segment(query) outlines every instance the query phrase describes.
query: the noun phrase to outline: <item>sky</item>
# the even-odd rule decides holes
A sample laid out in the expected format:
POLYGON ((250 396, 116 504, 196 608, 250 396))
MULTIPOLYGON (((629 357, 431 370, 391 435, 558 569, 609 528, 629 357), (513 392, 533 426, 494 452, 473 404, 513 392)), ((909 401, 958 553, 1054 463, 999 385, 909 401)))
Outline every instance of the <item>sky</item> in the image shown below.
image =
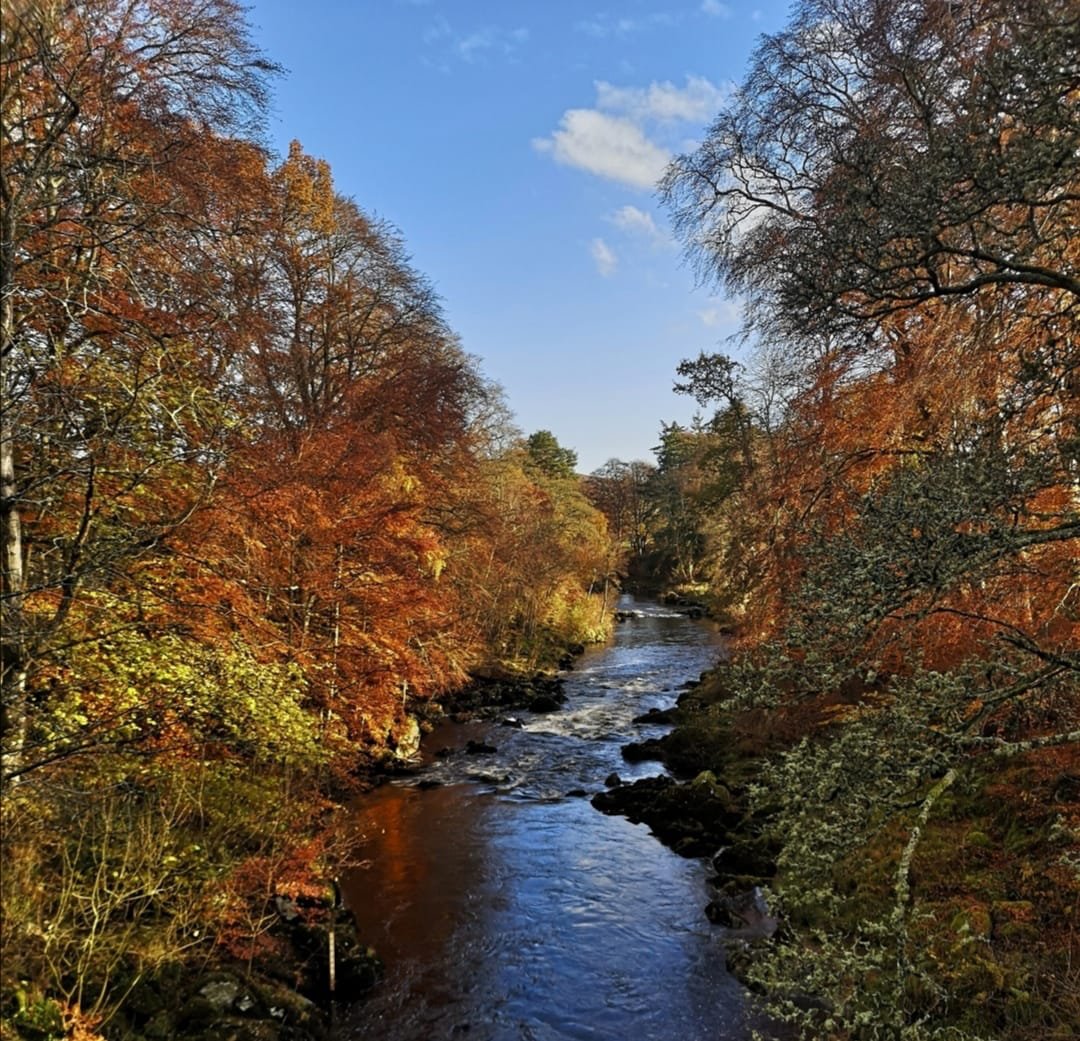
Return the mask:
POLYGON ((653 187, 672 156, 692 150, 744 71, 759 35, 784 27, 788 0, 625 0, 605 6, 584 0, 306 0, 250 0, 249 17, 257 43, 288 72, 275 85, 269 142, 281 156, 296 138, 307 153, 330 161, 337 190, 400 230, 416 268, 437 288, 449 324, 487 377, 500 384, 524 434, 545 428, 578 453, 580 473, 592 472, 610 458, 651 460, 662 422, 689 422, 696 406, 672 390, 677 363, 702 351, 732 350, 726 340, 738 329, 738 307, 708 286, 699 286, 671 232, 653 187))

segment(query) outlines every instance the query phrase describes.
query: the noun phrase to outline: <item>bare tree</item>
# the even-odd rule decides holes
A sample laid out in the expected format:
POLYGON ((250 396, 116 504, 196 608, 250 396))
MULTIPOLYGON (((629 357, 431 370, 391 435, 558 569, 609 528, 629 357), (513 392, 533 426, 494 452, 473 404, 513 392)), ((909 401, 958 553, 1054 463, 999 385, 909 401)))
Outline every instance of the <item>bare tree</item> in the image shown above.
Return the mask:
POLYGON ((752 321, 774 333, 799 334, 884 316, 932 298, 974 293, 986 286, 1024 287, 1050 296, 1056 307, 1074 311, 1080 299, 1080 262, 1075 245, 1080 203, 1077 156, 1080 145, 1080 9, 1074 0, 1020 4, 1007 0, 803 0, 786 30, 763 39, 744 84, 716 119, 699 150, 674 160, 661 187, 676 224, 702 274, 746 296, 752 321))

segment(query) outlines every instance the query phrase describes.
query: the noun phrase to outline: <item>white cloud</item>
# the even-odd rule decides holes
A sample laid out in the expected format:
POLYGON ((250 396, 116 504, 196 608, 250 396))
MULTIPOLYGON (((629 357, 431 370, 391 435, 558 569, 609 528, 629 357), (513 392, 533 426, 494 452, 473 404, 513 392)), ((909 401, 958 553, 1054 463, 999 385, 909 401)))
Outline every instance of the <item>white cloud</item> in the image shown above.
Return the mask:
POLYGON ((549 137, 533 139, 533 147, 560 162, 636 188, 653 188, 663 174, 671 157, 670 149, 652 139, 651 133, 673 145, 681 135, 671 132, 688 123, 701 123, 712 117, 724 100, 724 93, 704 77, 688 76, 684 88, 667 81, 650 83, 647 87, 619 87, 605 81, 596 82, 596 107, 566 110, 558 127, 549 137))
POLYGON ((648 87, 617 87, 605 81, 596 82, 597 106, 602 109, 622 113, 638 122, 651 121, 664 122, 702 122, 714 116, 725 99, 725 93, 704 77, 687 75, 685 87, 679 88, 669 81, 651 83, 648 87))
POLYGON ((618 263, 618 257, 602 238, 594 238, 590 245, 590 251, 598 272, 604 278, 610 277, 616 270, 618 263))
POLYGON ((670 158, 669 153, 649 140, 641 128, 630 119, 614 116, 592 109, 572 109, 564 113, 559 128, 548 138, 536 138, 532 143, 538 151, 550 155, 557 161, 638 188, 652 188, 663 174, 670 158))
POLYGON ((510 56, 519 45, 527 41, 529 33, 527 29, 523 27, 508 30, 490 26, 486 26, 455 40, 455 47, 461 59, 471 62, 486 52, 492 52, 510 56))
POLYGON ((679 16, 671 12, 659 11, 632 17, 621 16, 617 17, 602 13, 590 18, 578 21, 574 26, 577 31, 601 40, 613 36, 620 37, 657 28, 677 25, 680 20, 679 16))
POLYGON ((626 205, 614 212, 610 218, 611 222, 621 230, 629 234, 643 236, 656 246, 669 246, 674 245, 673 240, 657 226, 651 215, 632 205, 626 205))
POLYGON ((701 7, 702 12, 711 16, 726 19, 730 18, 733 13, 732 8, 728 5, 717 0, 703 0, 701 7))
POLYGON ((634 232, 642 232, 648 235, 654 235, 659 232, 651 215, 631 205, 624 205, 612 217, 612 222, 624 230, 634 232))

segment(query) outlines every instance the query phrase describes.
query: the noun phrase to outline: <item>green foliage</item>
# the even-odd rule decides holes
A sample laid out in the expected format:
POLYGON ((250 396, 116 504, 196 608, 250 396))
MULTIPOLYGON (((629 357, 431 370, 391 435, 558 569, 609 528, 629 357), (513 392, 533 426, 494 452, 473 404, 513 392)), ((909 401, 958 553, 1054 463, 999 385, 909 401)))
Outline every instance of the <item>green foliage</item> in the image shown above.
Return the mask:
MULTIPOLYGON (((866 689, 858 700, 810 710, 802 717, 807 736, 759 762, 750 791, 752 813, 768 822, 768 833, 780 849, 770 904, 790 925, 785 941, 756 951, 748 977, 767 994, 770 1011, 809 1038, 840 1037, 865 1041, 973 1040, 991 1036, 1025 970, 989 953, 972 964, 973 952, 962 945, 949 952, 933 907, 948 896, 928 892, 927 876, 938 879, 944 893, 964 890, 956 873, 957 849, 948 820, 971 821, 1001 809, 993 804, 982 810, 979 795, 996 771, 969 738, 984 698, 985 662, 978 668, 941 673, 921 670, 893 680, 887 692, 866 689), (959 1002, 977 992, 984 994, 982 1012, 965 1015, 959 1002)), ((792 714, 792 685, 835 691, 836 674, 783 658, 735 667, 727 681, 737 693, 722 705, 727 714, 766 706, 792 714)), ((992 844, 979 829, 1000 827, 987 818, 964 840, 977 864, 987 847, 1016 858, 1039 857, 1044 863, 1066 854, 1076 838, 1050 808, 1039 831, 1013 821, 992 844)), ((1009 755, 1021 755, 1026 745, 991 745, 1009 755)), ((974 893, 980 898, 988 896, 988 878, 980 877, 974 893)), ((995 939, 1006 944, 1013 934, 998 928, 995 939)), ((1053 1023, 1043 1003, 1038 1022, 1053 1023)), ((1059 683, 1056 696, 1066 696, 1067 687, 1059 683)), ((1068 957, 1060 950, 1047 964, 1068 957)))
POLYGON ((171 632, 148 633, 144 627, 128 624, 99 639, 77 643, 60 658, 49 693, 28 734, 27 753, 32 765, 83 753, 90 748, 131 745, 149 747, 164 742, 167 748, 205 755, 238 756, 255 763, 285 762, 307 770, 327 760, 318 719, 304 707, 308 685, 298 665, 260 662, 239 640, 217 646, 171 632))
POLYGON ((525 443, 529 466, 548 478, 572 478, 575 474, 577 463, 577 454, 571 449, 561 446, 553 434, 547 430, 540 430, 529 436, 525 443))

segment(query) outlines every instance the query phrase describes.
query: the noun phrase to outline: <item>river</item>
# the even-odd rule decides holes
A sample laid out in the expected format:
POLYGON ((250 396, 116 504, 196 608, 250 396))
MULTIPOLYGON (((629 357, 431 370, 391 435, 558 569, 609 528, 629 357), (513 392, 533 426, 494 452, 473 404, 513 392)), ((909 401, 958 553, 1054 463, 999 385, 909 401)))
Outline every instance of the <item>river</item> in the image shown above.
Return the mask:
POLYGON ((359 800, 354 810, 362 863, 342 882, 346 901, 357 916, 361 936, 378 950, 388 968, 370 999, 349 1009, 334 1031, 338 1041, 739 1041, 748 1037, 742 989, 726 971, 721 943, 702 912, 709 897, 706 864, 671 854, 642 826, 598 813, 575 789, 596 793, 612 771, 627 780, 661 771, 658 763, 627 764, 619 747, 634 737, 659 736, 663 727, 632 725, 634 716, 673 704, 679 688, 715 661, 722 648, 715 628, 659 606, 624 597, 619 607, 638 616, 619 624, 612 643, 586 651, 566 678, 567 704, 558 712, 536 716, 521 712, 522 728, 494 724, 445 724, 425 739, 425 769, 420 776, 383 786, 359 800), (460 751, 468 740, 485 741, 498 751, 477 756, 460 751))

